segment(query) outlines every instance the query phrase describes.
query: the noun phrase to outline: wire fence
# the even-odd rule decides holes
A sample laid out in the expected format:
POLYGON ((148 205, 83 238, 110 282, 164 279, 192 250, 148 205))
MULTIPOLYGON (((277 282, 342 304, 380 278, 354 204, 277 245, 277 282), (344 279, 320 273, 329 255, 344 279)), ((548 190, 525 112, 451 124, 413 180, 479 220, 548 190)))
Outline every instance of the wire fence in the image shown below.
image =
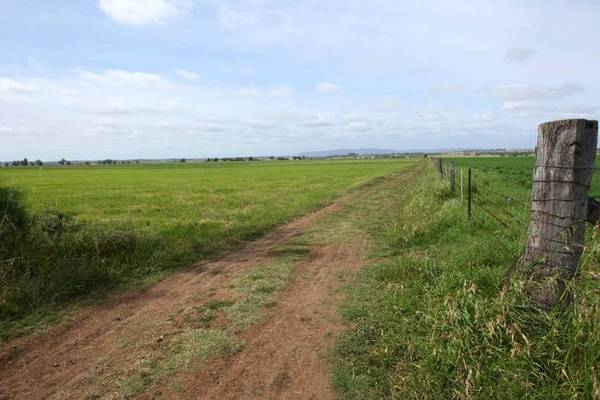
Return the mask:
MULTIPOLYGON (((574 223, 589 222, 586 218, 574 218, 570 215, 561 215, 554 213, 549 213, 539 208, 533 209, 532 204, 537 203, 552 202, 552 204, 574 200, 559 198, 533 198, 532 187, 526 187, 516 184, 514 180, 500 173, 489 173, 481 174, 477 168, 458 166, 454 161, 436 158, 433 163, 441 178, 448 182, 450 189, 460 200, 464 205, 466 217, 474 223, 487 225, 501 229, 503 234, 496 236, 497 243, 516 257, 520 257, 522 249, 528 245, 528 237, 537 238, 547 243, 556 244, 551 251, 567 255, 572 254, 573 250, 577 245, 573 243, 572 234, 574 223), (544 232, 540 232, 530 227, 530 223, 541 223, 545 228, 544 232)), ((535 165, 534 172, 540 168, 569 169, 559 166, 535 165)), ((571 179, 567 183, 584 185, 590 190, 590 183, 576 182, 571 179)), ((600 168, 595 167, 585 169, 596 171, 600 168)), ((530 180, 532 185, 540 180, 530 180)))
POLYGON ((472 167, 458 166, 452 160, 433 159, 434 166, 443 180, 447 181, 451 190, 464 206, 466 218, 477 224, 484 224, 495 229, 502 229, 502 235, 496 235, 497 244, 510 254, 516 259, 520 257, 522 249, 526 242, 531 213, 531 190, 520 187, 515 189, 515 182, 500 173, 480 175, 478 170, 472 167))

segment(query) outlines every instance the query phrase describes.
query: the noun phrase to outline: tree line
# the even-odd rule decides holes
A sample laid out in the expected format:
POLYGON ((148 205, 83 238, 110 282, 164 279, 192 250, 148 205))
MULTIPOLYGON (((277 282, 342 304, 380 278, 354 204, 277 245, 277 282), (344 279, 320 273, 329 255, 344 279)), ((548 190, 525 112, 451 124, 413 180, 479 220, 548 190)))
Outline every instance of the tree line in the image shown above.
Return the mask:
MULTIPOLYGON (((249 156, 247 157, 221 157, 207 158, 206 162, 240 162, 247 161, 251 162, 255 161, 274 160, 282 161, 289 160, 305 160, 306 156, 291 156, 289 157, 277 156, 259 157, 249 156)), ((62 166, 68 165, 67 166, 73 165, 74 163, 88 165, 120 165, 139 164, 140 160, 121 160, 107 159, 95 161, 72 162, 63 158, 56 163, 62 166)), ((8 161, 0 164, 0 166, 6 167, 43 166, 44 164, 43 160, 29 161, 26 157, 22 160, 8 161)), ((176 160, 182 163, 189 161, 184 158, 176 160)))
POLYGON ((4 162, 4 167, 8 167, 27 166, 42 166, 44 165, 43 161, 39 160, 39 159, 35 161, 30 161, 26 158, 22 159, 24 160, 17 160, 9 162, 4 162))

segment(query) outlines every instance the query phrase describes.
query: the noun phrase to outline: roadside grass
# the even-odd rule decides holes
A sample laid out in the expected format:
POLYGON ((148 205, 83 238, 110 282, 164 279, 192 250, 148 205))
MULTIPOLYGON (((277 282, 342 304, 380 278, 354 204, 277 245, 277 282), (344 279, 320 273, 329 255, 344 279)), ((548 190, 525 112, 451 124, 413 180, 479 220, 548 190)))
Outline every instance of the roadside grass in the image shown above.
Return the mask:
POLYGON ((236 248, 245 242, 259 237, 274 227, 327 204, 342 193, 411 164, 412 160, 363 160, 326 162, 201 164, 144 166, 0 169, 0 176, 0 222, 0 341, 58 321, 60 310, 83 301, 96 301, 110 291, 135 285, 142 287, 149 285, 175 269, 236 248))
MULTIPOLYGON (((523 202, 528 199, 529 183, 505 179, 506 166, 515 175, 530 175, 530 160, 501 161, 500 168, 490 160, 480 161, 474 159, 457 162, 473 165, 482 196, 475 196, 473 221, 467 221, 465 208, 458 195, 453 196, 431 167, 426 166, 414 184, 404 190, 398 203, 387 211, 378 211, 385 223, 369 223, 376 262, 358 275, 348 289, 348 296, 342 311, 351 328, 339 339, 333 356, 335 384, 343 398, 352 399, 475 399, 502 398, 559 399, 570 398, 591 399, 600 397, 600 284, 595 271, 600 260, 600 232, 590 229, 584 259, 576 286, 576 305, 570 314, 540 313, 529 308, 522 294, 523 279, 516 273, 505 291, 499 290, 507 269, 515 264, 523 248, 527 225, 527 209, 523 210, 523 202), (482 211, 482 205, 492 210, 511 223, 505 225, 482 211), (486 185, 500 193, 495 197, 484 191, 486 185)), ((389 188, 391 197, 400 192, 399 188, 389 188)))

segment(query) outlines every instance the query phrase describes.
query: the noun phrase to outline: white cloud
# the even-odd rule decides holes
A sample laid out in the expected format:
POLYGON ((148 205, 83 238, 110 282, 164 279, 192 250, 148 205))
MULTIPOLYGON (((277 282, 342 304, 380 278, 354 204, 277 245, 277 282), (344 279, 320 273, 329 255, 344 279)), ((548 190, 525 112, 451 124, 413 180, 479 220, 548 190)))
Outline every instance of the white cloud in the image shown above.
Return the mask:
POLYGON ((20 81, 8 78, 0 78, 0 92, 21 93, 31 93, 36 91, 38 89, 33 85, 20 81))
POLYGON ((346 129, 350 131, 357 132, 364 132, 369 130, 369 125, 365 122, 352 122, 348 124, 347 124, 345 128, 346 129))
POLYGON ((163 24, 169 19, 178 15, 184 10, 184 2, 177 0, 99 0, 98 5, 103 12, 116 22, 127 25, 137 26, 149 24, 163 24))
POLYGON ((106 85, 114 85, 131 84, 139 86, 166 86, 168 83, 159 75, 154 73, 140 72, 132 72, 125 70, 120 70, 115 69, 99 72, 95 72, 83 70, 79 70, 79 78, 83 81, 106 85))
POLYGON ((269 88, 247 87, 242 88, 237 91, 238 95, 244 97, 263 97, 280 98, 289 97, 293 94, 293 90, 289 86, 285 85, 281 85, 279 86, 274 86, 269 88))
POLYGON ((492 94, 509 102, 513 102, 529 100, 560 100, 583 92, 583 88, 579 85, 571 84, 566 84, 555 87, 546 87, 523 84, 509 84, 505 85, 499 85, 491 89, 492 94))
POLYGON ((251 127, 255 129, 262 130, 271 130, 277 128, 277 124, 267 121, 249 121, 248 124, 251 127))
POLYGON ((0 136, 36 136, 36 133, 34 132, 30 129, 26 127, 16 126, 4 126, 0 125, 0 136))
POLYGON ((529 100, 519 100, 517 101, 508 101, 503 103, 502 107, 503 109, 512 111, 513 110, 521 110, 519 111, 525 110, 529 111, 530 110, 537 109, 539 105, 538 104, 537 102, 529 100))
POLYGON ((254 97, 262 95, 260 89, 253 87, 247 87, 239 90, 238 93, 240 96, 247 97, 254 97))
POLYGON ((493 113, 487 112, 484 112, 480 113, 474 113, 472 116, 473 120, 477 122, 489 122, 493 121, 497 118, 496 117, 493 113))
POLYGON ((397 112, 401 110, 401 105, 397 98, 390 97, 385 97, 377 100, 372 109, 374 112, 383 113, 393 113, 397 112))
POLYGON ((153 102, 146 102, 127 100, 116 98, 111 101, 107 107, 100 110, 99 114, 103 115, 122 116, 128 116, 140 114, 150 114, 173 113, 184 112, 186 109, 185 105, 176 100, 169 99, 169 100, 153 102))
POLYGON ((224 0, 217 0, 216 5, 216 10, 219 21, 224 28, 228 30, 237 30, 255 25, 260 16, 260 12, 250 4, 238 3, 235 6, 229 2, 224 0))
POLYGON ((518 63, 522 63, 532 58, 535 54, 535 50, 531 49, 523 48, 508 48, 505 54, 505 61, 510 62, 518 63))
POLYGON ((269 88, 268 95, 270 97, 277 98, 288 97, 292 95, 293 93, 292 89, 288 86, 283 85, 281 86, 276 86, 270 89, 269 88))
POLYGON ((197 73, 195 73, 187 70, 179 69, 177 71, 176 69, 176 74, 181 77, 192 81, 197 81, 201 78, 200 77, 197 73))
POLYGON ((337 93, 341 91, 341 89, 338 85, 328 82, 320 82, 316 87, 316 91, 320 93, 337 93))

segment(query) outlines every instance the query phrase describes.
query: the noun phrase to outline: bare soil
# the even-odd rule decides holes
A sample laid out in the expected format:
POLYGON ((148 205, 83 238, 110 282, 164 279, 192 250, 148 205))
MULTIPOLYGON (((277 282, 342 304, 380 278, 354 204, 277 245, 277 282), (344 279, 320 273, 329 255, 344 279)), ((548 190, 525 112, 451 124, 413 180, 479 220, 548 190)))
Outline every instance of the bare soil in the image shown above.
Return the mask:
MULTIPOLYGON (((117 375, 144 358, 145 353, 160 347, 162 340, 177 332, 180 316, 190 309, 222 297, 235 277, 270 260, 274 249, 291 241, 325 216, 339 212, 348 204, 375 189, 377 185, 367 185, 352 192, 326 207, 279 228, 263 238, 217 260, 192 266, 174 274, 146 290, 134 290, 113 296, 100 304, 79 309, 68 320, 40 334, 10 340, 0 345, 0 399, 40 399, 119 398, 124 396, 117 386, 117 375)), ((199 370, 180 369, 174 373, 177 385, 158 382, 137 397, 143 398, 258 399, 334 399, 327 357, 335 338, 343 328, 338 312, 342 277, 361 268, 368 253, 368 239, 360 235, 347 243, 310 245, 310 257, 298 263, 287 287, 279 294, 277 304, 265 310, 260 323, 240 334, 246 346, 235 355, 210 360, 199 370)))

